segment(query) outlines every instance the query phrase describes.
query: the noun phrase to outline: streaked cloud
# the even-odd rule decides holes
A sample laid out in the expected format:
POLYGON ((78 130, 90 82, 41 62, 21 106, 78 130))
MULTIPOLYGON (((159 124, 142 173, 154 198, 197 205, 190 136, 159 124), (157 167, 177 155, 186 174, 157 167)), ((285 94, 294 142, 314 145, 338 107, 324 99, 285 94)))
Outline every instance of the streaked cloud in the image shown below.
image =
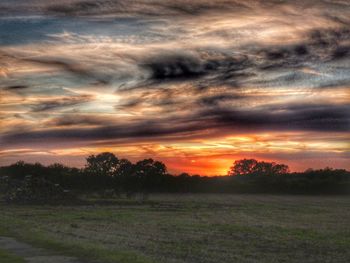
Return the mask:
MULTIPOLYGON (((3 0, 0 4, 0 107, 2 162, 38 156, 48 161, 59 157, 67 161, 70 156, 82 159, 84 154, 102 150, 110 150, 127 158, 155 157, 169 162, 170 168, 176 170, 205 171, 205 158, 211 163, 220 162, 222 167, 235 158, 254 155, 258 158, 291 160, 297 169, 322 164, 325 159, 332 160, 336 167, 350 168, 343 160, 349 153, 350 100, 349 96, 350 78, 350 4, 345 1, 314 0, 308 1, 250 1, 227 0, 213 1, 201 0, 189 1, 183 0, 171 1, 151 0, 115 1, 107 0, 89 1, 77 0, 47 1, 3 0), (297 165, 297 160, 304 160, 307 154, 309 160, 318 160, 297 165)), ((209 164, 208 173, 222 171, 209 164)))

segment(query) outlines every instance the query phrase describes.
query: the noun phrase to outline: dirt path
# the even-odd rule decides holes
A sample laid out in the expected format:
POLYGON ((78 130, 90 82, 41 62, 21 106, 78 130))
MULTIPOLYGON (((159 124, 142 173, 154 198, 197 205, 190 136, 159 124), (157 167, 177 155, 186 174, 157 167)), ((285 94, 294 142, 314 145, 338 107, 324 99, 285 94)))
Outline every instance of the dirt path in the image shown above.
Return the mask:
POLYGON ((25 259, 26 262, 31 263, 85 263, 85 261, 78 260, 77 258, 69 257, 64 256, 55 254, 53 252, 43 249, 34 247, 25 243, 21 242, 9 237, 0 237, 0 248, 1 248, 10 252, 25 259))

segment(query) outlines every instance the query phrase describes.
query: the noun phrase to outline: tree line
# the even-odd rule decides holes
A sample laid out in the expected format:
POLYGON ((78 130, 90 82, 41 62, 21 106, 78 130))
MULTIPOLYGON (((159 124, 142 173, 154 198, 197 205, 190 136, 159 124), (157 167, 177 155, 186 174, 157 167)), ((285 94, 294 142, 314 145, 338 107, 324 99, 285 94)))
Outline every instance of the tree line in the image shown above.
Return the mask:
POLYGON ((86 158, 86 164, 84 168, 76 168, 57 163, 46 166, 39 163, 32 164, 20 161, 11 165, 0 167, 0 178, 6 178, 11 181, 23 181, 27 177, 39 178, 63 188, 78 192, 103 192, 111 189, 116 193, 123 193, 127 194, 138 193, 168 192, 177 193, 263 193, 310 194, 350 194, 350 172, 343 169, 326 168, 317 170, 309 169, 303 172, 295 172, 291 173, 287 165, 270 162, 258 161, 254 159, 244 159, 235 161, 229 171, 227 176, 219 176, 211 177, 185 174, 173 175, 168 172, 164 163, 151 159, 146 159, 133 163, 126 159, 120 159, 112 153, 106 152, 95 155, 91 155, 86 158))

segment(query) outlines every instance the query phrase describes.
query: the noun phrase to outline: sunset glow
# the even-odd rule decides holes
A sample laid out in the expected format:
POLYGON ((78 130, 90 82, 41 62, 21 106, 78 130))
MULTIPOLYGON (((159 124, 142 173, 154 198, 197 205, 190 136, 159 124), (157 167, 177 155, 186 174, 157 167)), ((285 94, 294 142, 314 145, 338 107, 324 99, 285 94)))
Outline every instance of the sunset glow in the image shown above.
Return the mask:
POLYGON ((74 166, 83 166, 87 155, 108 151, 113 152, 116 156, 134 161, 149 157, 163 161, 171 172, 207 175, 224 175, 235 160, 242 158, 252 158, 286 163, 295 171, 329 166, 350 169, 350 135, 349 131, 350 109, 350 36, 349 21, 350 4, 345 1, 281 1, 275 4, 268 1, 156 0, 152 1, 138 0, 123 4, 119 1, 99 1, 95 4, 83 5, 81 0, 45 1, 5 0, 0 2, 0 166, 20 160, 46 163, 60 162, 74 166))

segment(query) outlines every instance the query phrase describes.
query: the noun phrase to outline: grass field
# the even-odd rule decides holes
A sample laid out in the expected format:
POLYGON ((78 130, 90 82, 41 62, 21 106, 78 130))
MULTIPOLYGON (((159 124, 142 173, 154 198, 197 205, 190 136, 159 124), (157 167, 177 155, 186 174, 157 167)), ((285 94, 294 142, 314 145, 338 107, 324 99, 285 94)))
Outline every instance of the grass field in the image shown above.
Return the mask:
POLYGON ((12 254, 0 248, 0 262, 3 263, 24 263, 25 261, 20 257, 12 254))
POLYGON ((232 195, 153 195, 148 202, 142 204, 137 202, 122 200, 113 200, 107 205, 63 206, 59 207, 47 206, 0 206, 0 235, 8 235, 35 245, 59 251, 60 253, 85 258, 97 259, 103 262, 167 262, 173 263, 188 262, 204 263, 215 262, 264 262, 268 263, 279 262, 350 262, 350 198, 346 196, 330 196, 326 197, 314 196, 232 195))

